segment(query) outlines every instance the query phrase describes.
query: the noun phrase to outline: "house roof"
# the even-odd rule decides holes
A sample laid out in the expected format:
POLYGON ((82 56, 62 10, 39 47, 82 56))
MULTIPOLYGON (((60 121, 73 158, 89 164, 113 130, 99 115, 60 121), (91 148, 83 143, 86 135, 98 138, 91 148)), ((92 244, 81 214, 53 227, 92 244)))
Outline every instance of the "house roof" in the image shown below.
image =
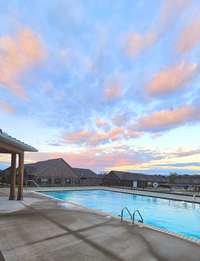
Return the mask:
POLYGON ((33 147, 11 136, 4 132, 0 129, 0 142, 4 143, 2 144, 7 144, 13 146, 13 147, 22 151, 37 152, 37 151, 38 150, 33 147))
POLYGON ((167 181, 167 177, 166 176, 156 175, 150 175, 139 173, 135 173, 119 171, 110 171, 105 177, 110 174, 113 174, 119 178, 119 179, 124 180, 130 180, 128 181, 137 180, 141 180, 157 182, 165 182, 167 181))
POLYGON ((31 164, 25 164, 25 172, 31 175, 39 176, 44 177, 56 177, 73 178, 77 178, 71 166, 67 163, 61 158, 57 158, 59 159, 54 159, 43 161, 38 162, 31 164))
POLYGON ((77 168, 73 168, 74 173, 79 177, 95 178, 99 177, 98 176, 96 173, 89 169, 77 168))
MULTIPOLYGON (((169 176, 159 175, 150 175, 139 173, 134 173, 118 171, 110 171, 106 176, 105 174, 105 178, 110 176, 111 174, 113 177, 113 174, 121 180, 130 180, 128 181, 136 180, 140 181, 141 180, 147 181, 156 182, 170 183, 170 179, 169 176)), ((200 175, 177 175, 175 180, 175 184, 190 185, 199 185, 200 183, 200 175)))

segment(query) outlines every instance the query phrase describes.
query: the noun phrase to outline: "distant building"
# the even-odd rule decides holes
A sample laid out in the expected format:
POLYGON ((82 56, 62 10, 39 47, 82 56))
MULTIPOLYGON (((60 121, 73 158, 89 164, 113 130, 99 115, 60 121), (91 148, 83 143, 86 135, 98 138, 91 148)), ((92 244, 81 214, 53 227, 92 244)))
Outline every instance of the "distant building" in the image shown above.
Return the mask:
POLYGON ((162 185, 167 183, 167 177, 159 175, 147 175, 139 173, 134 173, 118 171, 111 171, 106 175, 104 176, 103 180, 103 184, 109 186, 120 186, 131 187, 136 186, 134 187, 144 188, 148 186, 149 185, 153 185, 153 183, 157 183, 162 184, 162 185))
POLYGON ((200 186, 200 175, 177 175, 175 179, 175 184, 178 186, 184 187, 191 186, 198 186, 196 187, 200 186))
MULTIPOLYGON (((78 185, 86 185, 90 186, 95 185, 102 185, 103 175, 98 175, 90 169, 73 168, 66 162, 61 158, 53 159, 44 161, 40 161, 35 163, 29 164, 24 164, 24 181, 27 185, 31 185, 50 186, 57 186, 78 185)), ((2 183, 10 184, 10 168, 3 171, 0 179, 2 183)))
POLYGON ((25 176, 27 176, 29 180, 34 179, 37 183, 45 185, 49 184, 54 185, 62 185, 73 184, 77 184, 78 182, 77 176, 75 175, 73 170, 72 167, 61 158, 57 158, 59 159, 54 159, 45 161, 41 161, 36 163, 30 164, 26 164, 25 167, 25 176))
POLYGON ((73 168, 74 173, 76 174, 79 179, 79 184, 82 185, 101 185, 103 181, 103 175, 97 175, 96 173, 89 169, 77 168, 73 168))
MULTIPOLYGON (((55 159, 43 161, 38 162, 30 164, 25 164, 24 169, 24 176, 25 182, 30 184, 35 182, 36 183, 40 185, 52 185, 56 186, 57 185, 78 184, 78 177, 75 175, 73 170, 71 166, 65 162, 62 158, 58 158, 60 159, 55 159)), ((10 183, 9 172, 10 174, 10 167, 3 172, 4 180, 4 182, 10 183)))
POLYGON ((135 186, 139 188, 144 188, 149 186, 150 187, 157 183, 158 186, 169 187, 174 186, 178 187, 182 187, 186 188, 190 186, 195 187, 200 187, 200 175, 177 175, 174 180, 174 184, 170 183, 170 179, 169 176, 159 175, 150 175, 139 173, 134 173, 118 171, 111 171, 106 175, 104 176, 103 181, 103 185, 110 186, 120 186, 131 187, 135 186))

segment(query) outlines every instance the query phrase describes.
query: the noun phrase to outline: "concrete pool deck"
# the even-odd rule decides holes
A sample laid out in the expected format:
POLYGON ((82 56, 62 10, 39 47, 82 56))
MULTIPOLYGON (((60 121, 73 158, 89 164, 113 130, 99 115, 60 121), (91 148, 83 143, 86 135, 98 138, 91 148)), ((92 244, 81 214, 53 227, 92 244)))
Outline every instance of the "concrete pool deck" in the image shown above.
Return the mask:
MULTIPOLYGON (((130 260, 142 261, 161 260, 170 260, 174 261, 179 260, 190 260, 199 261, 200 251, 200 246, 194 243, 144 227, 134 226, 125 223, 121 224, 117 219, 99 214, 92 211, 76 207, 63 208, 62 202, 56 201, 31 192, 25 192, 25 201, 21 203, 24 207, 11 213, 0 213, 0 260, 15 261, 13 260, 26 261, 53 260, 57 261, 68 260, 83 260, 87 261, 100 260, 117 260, 121 261, 130 260)), ((6 189, 0 190, 0 196, 6 196, 7 192, 6 189)))

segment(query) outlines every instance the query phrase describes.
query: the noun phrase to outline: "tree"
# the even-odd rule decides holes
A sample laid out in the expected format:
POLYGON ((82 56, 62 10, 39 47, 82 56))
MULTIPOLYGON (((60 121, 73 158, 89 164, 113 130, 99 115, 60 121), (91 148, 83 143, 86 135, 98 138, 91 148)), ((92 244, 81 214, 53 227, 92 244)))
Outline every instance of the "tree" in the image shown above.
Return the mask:
POLYGON ((175 184, 176 179, 178 174, 175 172, 171 172, 169 175, 169 183, 171 184, 175 184))

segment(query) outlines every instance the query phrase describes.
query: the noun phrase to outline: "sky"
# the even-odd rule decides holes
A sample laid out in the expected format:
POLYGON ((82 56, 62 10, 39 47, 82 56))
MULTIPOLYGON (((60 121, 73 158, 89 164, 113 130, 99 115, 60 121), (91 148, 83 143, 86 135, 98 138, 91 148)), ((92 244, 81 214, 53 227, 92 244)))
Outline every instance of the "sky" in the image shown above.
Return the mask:
MULTIPOLYGON (((86 0, 36 0, 32 1, 18 0, 7 1, 0 0, 0 127, 4 132, 37 148, 39 153, 26 153, 26 163, 62 157, 73 167, 89 168, 99 173, 111 170, 116 170, 157 174, 168 174, 173 171, 182 174, 200 174, 200 67, 200 0, 194 0, 86 0)), ((11 161, 8 156, 0 154, 1 167, 5 167, 11 161)))

